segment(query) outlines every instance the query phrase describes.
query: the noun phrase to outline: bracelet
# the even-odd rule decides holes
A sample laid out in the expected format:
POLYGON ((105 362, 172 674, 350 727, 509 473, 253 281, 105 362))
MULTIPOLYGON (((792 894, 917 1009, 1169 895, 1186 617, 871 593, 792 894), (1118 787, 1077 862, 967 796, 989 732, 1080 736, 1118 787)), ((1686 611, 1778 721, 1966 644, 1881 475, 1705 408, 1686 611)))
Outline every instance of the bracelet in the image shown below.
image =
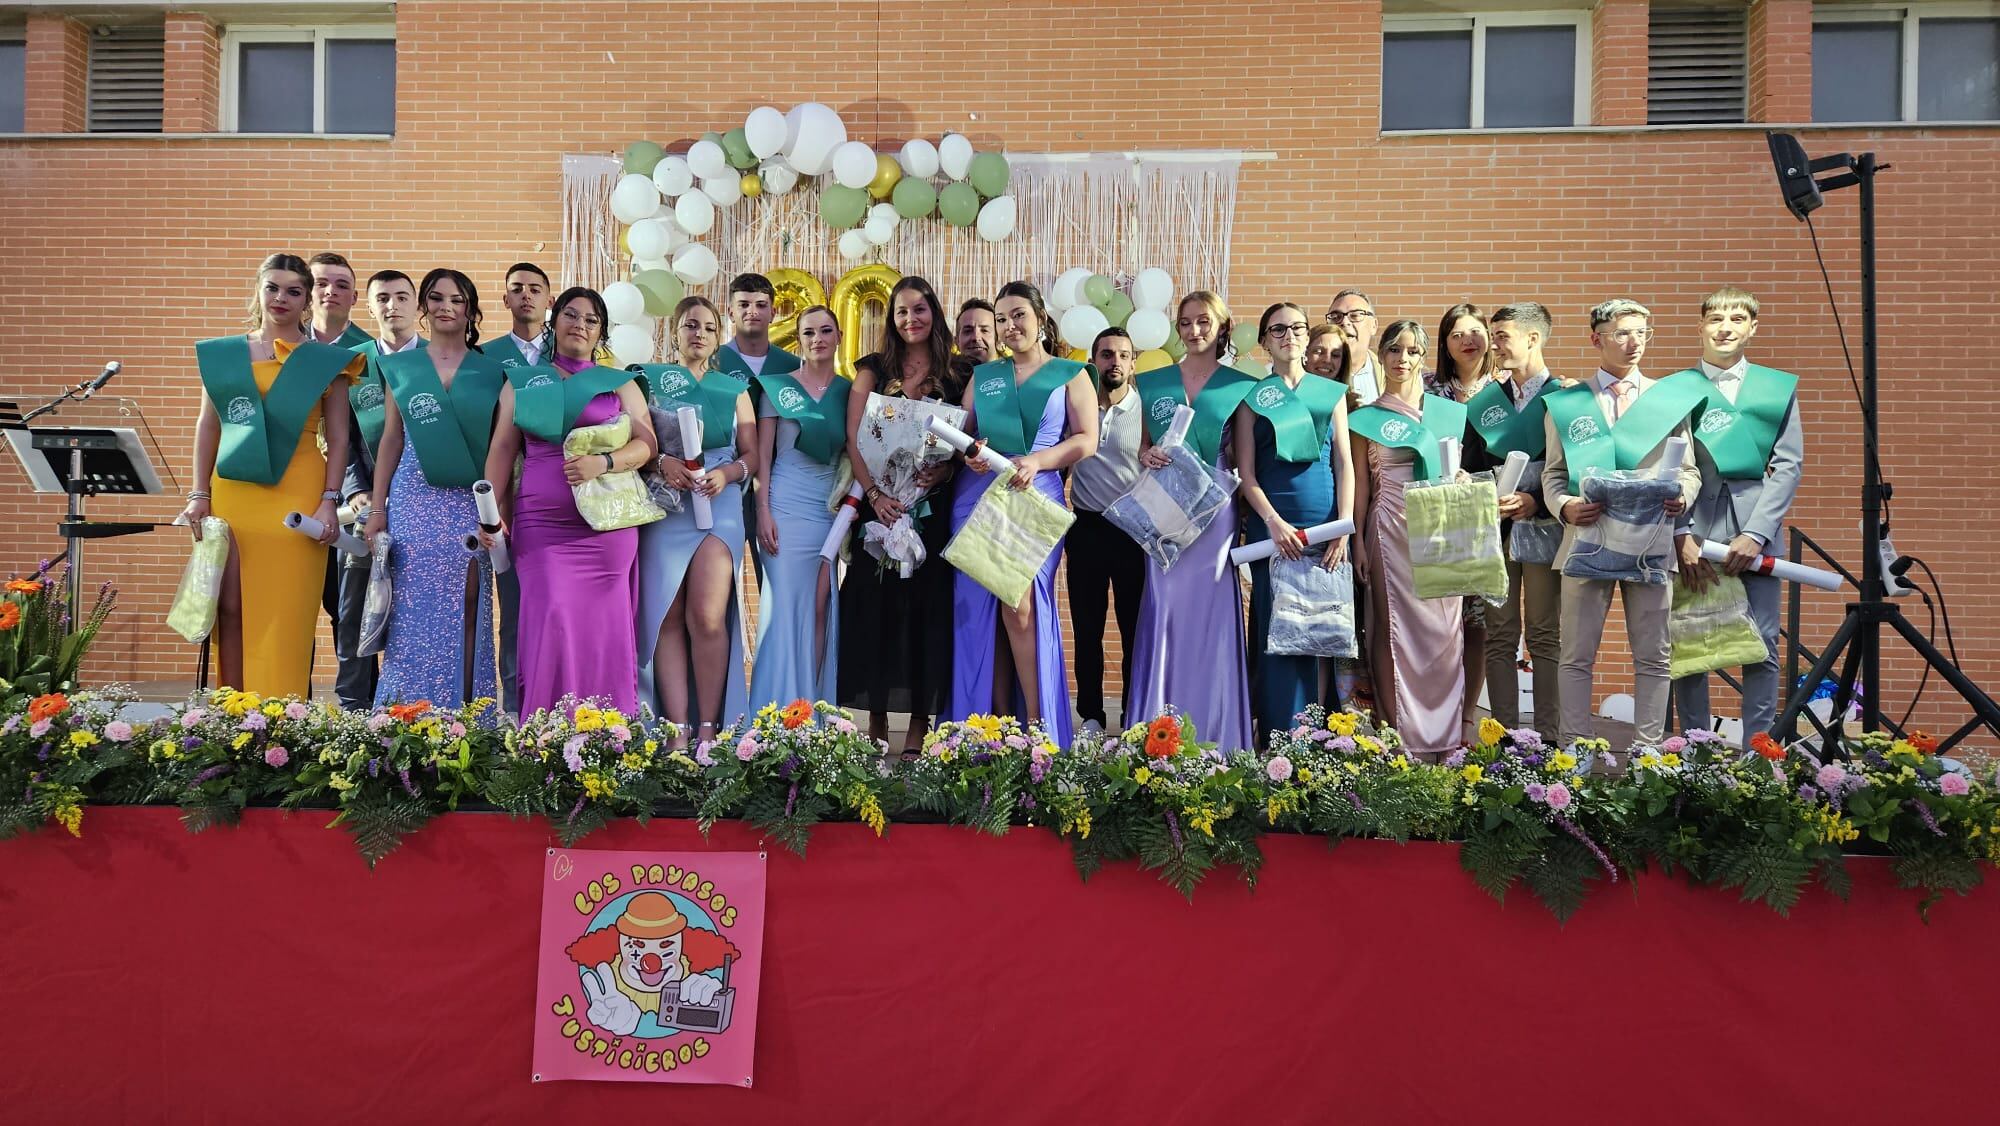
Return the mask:
POLYGON ((751 474, 746 460, 740 457, 734 461, 739 470, 739 476, 736 480, 740 483, 748 480, 751 474))
POLYGON ((612 454, 607 452, 602 455, 605 462, 605 472, 610 473, 616 471, 615 462, 612 454))
POLYGON ((189 491, 186 499, 191 502, 195 500, 207 500, 211 499, 211 494, 209 490, 203 489, 198 489, 189 491))
POLYGON ((338 489, 325 489, 319 498, 323 501, 333 501, 337 503, 342 499, 342 495, 338 489))

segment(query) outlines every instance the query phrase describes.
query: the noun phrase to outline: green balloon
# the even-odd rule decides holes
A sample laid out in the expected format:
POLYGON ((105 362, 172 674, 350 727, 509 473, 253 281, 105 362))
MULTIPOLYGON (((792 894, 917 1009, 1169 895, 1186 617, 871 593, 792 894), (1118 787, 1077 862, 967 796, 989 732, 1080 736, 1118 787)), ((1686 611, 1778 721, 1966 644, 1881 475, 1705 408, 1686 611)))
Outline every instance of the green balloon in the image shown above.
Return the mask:
POLYGON ((749 146, 744 128, 738 126, 724 134, 721 142, 728 165, 739 170, 748 170, 757 166, 757 159, 749 146))
POLYGON ((705 132, 699 139, 712 142, 719 146, 723 144, 724 139, 722 134, 714 131, 705 132))
POLYGON ((1170 333, 1166 342, 1162 347, 1172 360, 1177 363, 1184 359, 1186 354, 1186 348, 1177 333, 1170 333))
POLYGON ((657 318, 667 316, 685 295, 684 286, 678 277, 669 270, 654 269, 638 272, 631 281, 642 291, 646 313, 657 318))
POLYGON ((1009 181, 1010 169, 1005 157, 998 153, 984 152, 974 156, 969 166, 967 179, 984 199, 992 199, 1004 193, 1009 181))
POLYGON ((1105 314, 1110 324, 1122 328, 1134 310, 1134 305, 1129 296, 1122 292, 1114 290, 1105 304, 1097 306, 1105 314))
POLYGON ((664 151, 660 145, 651 141, 642 140, 629 143, 624 156, 623 168, 626 173, 650 176, 657 165, 664 155, 664 151))
POLYGON ((865 190, 846 187, 836 183, 823 188, 820 198, 820 213, 822 221, 829 227, 838 230, 850 229, 860 224, 866 212, 869 200, 865 190))
POLYGON ((936 190, 925 178, 906 176, 897 182, 892 191, 891 201, 899 216, 906 219, 920 219, 931 215, 936 208, 938 197, 936 190))
POLYGON ((1236 324, 1231 332, 1231 342, 1235 356, 1241 358, 1247 358, 1255 347, 1257 342, 1257 332, 1255 324, 1247 321, 1236 324))
POLYGON ((976 221, 980 206, 978 193, 971 185, 961 182, 956 182, 946 186, 938 198, 938 210, 942 217, 954 226, 965 227, 976 221))
POLYGON ((1082 283, 1081 291, 1087 303, 1102 310, 1110 300, 1111 296, 1115 291, 1109 279, 1101 275, 1093 274, 1082 283))

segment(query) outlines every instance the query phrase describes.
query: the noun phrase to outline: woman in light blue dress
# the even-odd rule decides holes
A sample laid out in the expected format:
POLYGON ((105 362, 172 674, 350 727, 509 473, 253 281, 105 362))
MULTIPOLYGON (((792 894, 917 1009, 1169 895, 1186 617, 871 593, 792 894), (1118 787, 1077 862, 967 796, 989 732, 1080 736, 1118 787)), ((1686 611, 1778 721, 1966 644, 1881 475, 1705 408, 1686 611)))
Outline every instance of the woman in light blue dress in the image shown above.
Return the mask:
POLYGON ((701 454, 683 459, 664 454, 657 463, 667 485, 689 494, 682 510, 640 527, 640 594, 636 634, 642 699, 685 732, 692 726, 696 741, 712 741, 718 728, 745 714, 747 702, 739 585, 745 541, 741 488, 751 471, 739 451, 754 448, 755 420, 747 384, 711 367, 721 336, 721 314, 707 298, 689 297, 678 303, 670 323, 680 364, 643 365, 641 379, 665 448, 671 448, 677 407, 694 407, 700 419, 701 454), (695 493, 708 497, 712 526, 705 530, 696 527, 695 493), (690 461, 704 468, 697 478, 690 461))
POLYGON ((802 363, 797 372, 761 374, 756 378, 763 393, 758 406, 757 438, 759 486, 757 490, 758 547, 763 560, 758 629, 749 697, 751 709, 798 700, 837 700, 838 622, 833 563, 819 554, 835 518, 829 503, 846 445, 846 410, 850 385, 833 368, 841 330, 830 309, 815 305, 799 315, 797 332, 802 363))

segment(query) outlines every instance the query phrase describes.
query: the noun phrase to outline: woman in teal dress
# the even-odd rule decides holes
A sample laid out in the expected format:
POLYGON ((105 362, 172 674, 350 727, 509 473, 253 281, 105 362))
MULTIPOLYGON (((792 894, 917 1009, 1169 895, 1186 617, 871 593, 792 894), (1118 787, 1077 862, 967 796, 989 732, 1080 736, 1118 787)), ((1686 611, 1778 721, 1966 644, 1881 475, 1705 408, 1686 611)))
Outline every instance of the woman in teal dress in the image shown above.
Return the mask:
POLYGON ((721 339, 721 314, 707 297, 687 297, 677 305, 670 323, 679 364, 642 365, 642 384, 661 427, 673 427, 677 407, 694 407, 701 421, 701 450, 682 459, 663 455, 657 463, 667 485, 690 494, 682 510, 640 527, 640 595, 636 632, 641 696, 661 715, 685 729, 692 723, 697 742, 712 740, 719 727, 745 714, 747 701, 739 586, 745 540, 741 489, 751 470, 739 451, 755 449, 755 419, 748 385, 712 367, 721 339), (696 528, 695 493, 708 497, 712 527, 696 528), (697 478, 688 462, 694 462, 706 470, 697 478))
MULTIPOLYGON (((1273 361, 1272 371, 1247 395, 1232 417, 1235 449, 1255 449, 1241 466, 1240 498, 1247 507, 1244 538, 1251 543, 1274 539, 1280 556, 1293 560, 1312 554, 1330 571, 1346 559, 1348 543, 1345 535, 1312 548, 1301 548, 1296 534, 1316 524, 1353 517, 1354 473, 1349 449, 1344 384, 1310 375, 1302 364, 1310 325, 1304 310, 1289 302, 1267 307, 1260 320, 1259 337, 1273 361)), ((1312 703, 1323 703, 1321 658, 1265 653, 1273 602, 1270 560, 1253 562, 1249 646, 1251 710, 1259 744, 1291 724, 1293 717, 1312 703)))

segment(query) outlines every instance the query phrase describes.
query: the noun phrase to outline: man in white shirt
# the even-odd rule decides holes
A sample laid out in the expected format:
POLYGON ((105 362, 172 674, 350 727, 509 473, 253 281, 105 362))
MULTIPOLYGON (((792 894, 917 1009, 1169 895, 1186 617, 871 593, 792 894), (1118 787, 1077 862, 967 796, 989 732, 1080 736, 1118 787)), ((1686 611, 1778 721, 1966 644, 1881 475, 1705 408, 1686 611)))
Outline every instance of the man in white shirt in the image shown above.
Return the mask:
MULTIPOLYGON (((503 302, 510 313, 511 327, 509 333, 480 345, 480 351, 505 367, 537 367, 548 358, 547 315, 554 296, 547 274, 533 262, 520 262, 511 265, 503 276, 503 302)), ((508 627, 503 624, 503 638, 508 627)))
POLYGON ((799 362, 795 355, 770 343, 769 326, 775 314, 775 288, 764 275, 747 272, 731 280, 728 310, 734 329, 733 339, 720 349, 713 360, 717 368, 745 379, 766 373, 787 374, 798 370, 799 362))
POLYGON ((351 349, 370 340, 369 335, 351 320, 351 310, 357 299, 356 278, 352 266, 344 256, 330 251, 313 255, 308 262, 313 284, 312 315, 307 328, 307 339, 351 349))
POLYGON ((1125 329, 1112 327, 1097 335, 1090 350, 1096 371, 1100 420, 1096 453, 1079 461, 1071 468, 1071 499, 1076 519, 1067 537, 1066 570, 1074 646, 1078 710, 1087 731, 1102 731, 1107 723, 1103 677, 1107 589, 1115 600, 1121 643, 1121 724, 1129 720, 1130 666, 1146 572, 1146 557, 1135 541, 1101 515, 1106 507, 1131 490, 1139 474, 1138 456, 1143 419, 1132 386, 1136 352, 1125 329))
POLYGON ((1380 382, 1373 349, 1378 323, 1372 300, 1358 289, 1340 290, 1330 303, 1324 320, 1339 329, 1346 341, 1350 356, 1347 373, 1350 410, 1372 403, 1380 394, 1380 382))

